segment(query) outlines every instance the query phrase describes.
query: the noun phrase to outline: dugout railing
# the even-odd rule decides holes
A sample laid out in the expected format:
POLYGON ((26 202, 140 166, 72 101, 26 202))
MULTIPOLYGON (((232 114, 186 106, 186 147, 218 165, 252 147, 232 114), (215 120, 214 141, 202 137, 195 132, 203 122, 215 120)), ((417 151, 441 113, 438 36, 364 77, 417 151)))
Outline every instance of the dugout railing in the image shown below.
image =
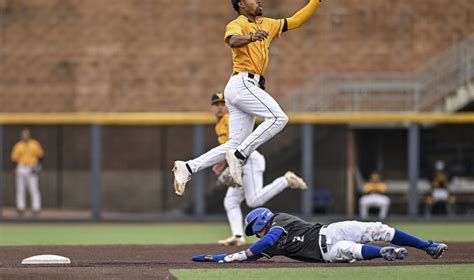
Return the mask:
MULTIPOLYGON (((116 174, 106 174, 103 169, 104 159, 104 151, 108 159, 109 165, 118 166, 119 158, 114 164, 114 157, 120 155, 120 152, 131 148, 126 140, 117 144, 113 142, 104 142, 104 136, 113 139, 122 139, 143 137, 140 127, 145 127, 151 131, 169 128, 170 130, 181 127, 179 131, 169 132, 167 137, 173 138, 176 143, 185 142, 186 151, 179 145, 168 151, 179 153, 174 159, 172 155, 160 160, 168 163, 176 159, 189 158, 204 153, 212 144, 212 127, 214 120, 211 115, 204 113, 56 113, 52 114, 0 114, 0 182, 0 210, 5 206, 5 191, 8 187, 11 195, 12 185, 6 186, 6 171, 13 168, 8 167, 9 157, 6 139, 11 143, 12 136, 4 137, 9 128, 32 127, 47 127, 50 131, 55 131, 55 136, 47 138, 61 139, 49 145, 69 145, 61 142, 66 141, 59 131, 66 129, 72 131, 68 137, 71 145, 78 144, 70 139, 87 138, 87 142, 80 145, 89 146, 70 153, 70 165, 74 167, 74 156, 81 157, 88 153, 88 164, 83 165, 83 169, 88 169, 88 174, 72 177, 71 182, 82 180, 82 185, 89 185, 86 192, 89 199, 90 216, 85 219, 106 220, 111 217, 103 215, 104 190, 103 185, 104 175, 113 178, 116 174), (123 127, 133 128, 134 132, 121 133, 123 127)), ((419 213, 419 195, 417 188, 420 177, 420 129, 437 125, 462 126, 469 133, 461 141, 466 142, 473 141, 469 137, 474 121, 474 113, 441 114, 433 113, 320 113, 290 113, 290 133, 279 137, 289 141, 287 146, 300 146, 297 155, 299 163, 292 163, 300 168, 296 171, 308 182, 309 190, 293 202, 298 212, 306 217, 312 215, 314 209, 315 175, 315 154, 318 148, 317 140, 324 130, 318 128, 322 125, 333 126, 344 126, 344 145, 338 152, 336 147, 333 153, 345 153, 344 162, 341 168, 344 172, 337 175, 345 178, 336 191, 346 193, 335 200, 346 216, 354 216, 356 212, 356 188, 353 175, 358 164, 355 158, 357 150, 352 131, 361 127, 406 130, 406 143, 399 143, 407 146, 406 167, 406 179, 409 183, 408 202, 405 209, 409 217, 415 218, 419 213)), ((206 173, 202 172, 194 175, 185 195, 189 212, 177 212, 169 211, 165 214, 171 217, 188 213, 200 218, 207 214, 206 181, 206 173)), ((160 199, 164 204, 183 203, 172 198, 172 177, 169 173, 164 178, 150 177, 149 184, 156 184, 156 188, 167 190, 160 199)), ((140 173, 141 164, 133 166, 137 184, 141 184, 140 177, 150 176, 140 173)), ((148 141, 140 142, 142 146, 153 146, 155 134, 148 141)), ((140 164, 140 156, 148 156, 147 147, 142 147, 144 152, 134 160, 140 164)), ((126 194, 119 197, 114 203, 127 203, 126 194)), ((281 149, 281 144, 272 143, 270 148, 277 151, 281 149)), ((157 166, 164 174, 169 165, 157 166)), ((148 193, 144 193, 143 203, 151 204, 147 199, 148 193)), ((150 195, 154 195, 154 187, 150 186, 150 195)), ((129 190, 130 195, 134 194, 133 189, 129 190)), ((64 194, 58 195, 58 202, 64 194)), ((324 136, 330 141, 331 135, 324 136)), ((142 211, 147 212, 148 208, 144 207, 142 211)), ((331 157, 330 153, 323 157, 331 157)), ((56 169, 56 174, 62 173, 56 169)))

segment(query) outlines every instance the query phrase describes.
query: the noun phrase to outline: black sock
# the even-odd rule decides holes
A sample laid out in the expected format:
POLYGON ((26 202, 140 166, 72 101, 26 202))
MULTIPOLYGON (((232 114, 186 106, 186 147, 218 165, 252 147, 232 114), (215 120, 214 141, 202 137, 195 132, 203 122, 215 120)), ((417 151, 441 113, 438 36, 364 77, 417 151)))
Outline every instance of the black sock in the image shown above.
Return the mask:
POLYGON ((236 238, 241 238, 243 236, 241 235, 235 235, 236 238))
POLYGON ((234 154, 237 158, 244 161, 246 160, 245 156, 241 155, 243 154, 237 150, 236 150, 234 154))
POLYGON ((192 170, 188 164, 189 163, 186 163, 186 167, 191 174, 193 173, 192 170))

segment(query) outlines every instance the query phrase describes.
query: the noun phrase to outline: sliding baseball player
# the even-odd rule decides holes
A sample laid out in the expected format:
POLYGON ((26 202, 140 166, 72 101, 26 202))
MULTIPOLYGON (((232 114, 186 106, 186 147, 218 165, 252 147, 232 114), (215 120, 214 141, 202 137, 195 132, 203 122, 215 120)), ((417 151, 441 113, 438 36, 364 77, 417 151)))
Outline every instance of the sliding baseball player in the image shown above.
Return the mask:
POLYGON ((327 225, 308 223, 294 216, 283 213, 272 213, 268 208, 256 208, 245 217, 246 226, 245 233, 249 236, 255 235, 260 239, 246 250, 232 254, 206 255, 196 256, 191 259, 198 262, 221 262, 226 263, 235 262, 252 261, 263 257, 284 256, 303 262, 325 262, 329 263, 361 261, 382 258, 388 261, 401 260, 405 259, 408 254, 407 248, 391 246, 381 247, 368 243, 373 242, 387 242, 399 246, 413 247, 424 251, 433 258, 438 259, 449 247, 445 244, 424 240, 403 231, 388 226, 379 222, 369 223, 354 221, 346 221, 334 223, 327 225))

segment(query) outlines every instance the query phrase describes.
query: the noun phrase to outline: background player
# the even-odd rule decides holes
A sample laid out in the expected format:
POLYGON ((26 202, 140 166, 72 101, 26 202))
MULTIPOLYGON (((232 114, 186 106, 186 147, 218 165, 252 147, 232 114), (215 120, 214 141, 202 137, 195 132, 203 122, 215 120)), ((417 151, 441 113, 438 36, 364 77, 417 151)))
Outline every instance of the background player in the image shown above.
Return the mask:
POLYGON ((257 208, 250 212, 245 219, 247 225, 245 231, 246 235, 250 236, 255 234, 260 239, 248 249, 234 254, 204 255, 192 257, 194 261, 204 261, 229 262, 251 260, 255 260, 264 256, 270 258, 274 256, 284 256, 304 262, 349 262, 382 258, 389 261, 406 258, 408 252, 405 248, 388 246, 383 248, 366 243, 376 241, 389 242, 396 245, 413 247, 426 251, 432 258, 437 259, 447 250, 447 245, 426 241, 397 229, 388 226, 379 222, 369 223, 354 221, 339 222, 326 225, 308 223, 294 216, 283 213, 273 214, 268 208, 257 208))
POLYGON ((370 181, 364 185, 363 189, 364 195, 360 198, 359 203, 360 215, 362 220, 367 220, 369 217, 369 208, 377 208, 379 212, 378 215, 380 221, 384 220, 387 216, 390 203, 390 198, 385 194, 387 191, 387 186, 380 180, 380 176, 378 172, 374 171, 370 177, 370 181))
MULTIPOLYGON (((243 221, 242 212, 240 206, 244 198, 249 207, 254 208, 261 206, 269 200, 287 188, 306 190, 306 183, 292 172, 288 171, 285 175, 278 178, 268 185, 263 188, 263 174, 265 170, 265 157, 257 151, 254 151, 249 157, 243 171, 244 172, 242 188, 233 187, 231 180, 227 180, 229 173, 223 171, 228 170, 225 160, 218 164, 214 165, 212 169, 216 175, 222 174, 219 179, 223 181, 223 185, 229 187, 224 200, 224 204, 232 233, 231 237, 219 241, 218 243, 225 246, 240 246, 245 244, 245 240, 243 236, 243 221)), ((228 131, 229 117, 223 93, 216 93, 211 96, 212 111, 216 117, 216 125, 215 129, 218 139, 219 144, 224 144, 228 139, 228 131)))
POLYGON ((238 185, 242 185, 242 176, 244 163, 254 150, 280 132, 288 122, 288 118, 274 99, 265 90, 265 80, 263 76, 268 66, 269 50, 270 43, 284 32, 298 28, 308 21, 315 12, 320 4, 320 0, 310 0, 307 5, 291 17, 277 20, 263 17, 263 8, 259 0, 231 0, 233 8, 239 13, 238 17, 227 25, 224 40, 232 50, 233 64, 233 73, 225 89, 224 93, 230 116, 229 127, 229 141, 211 150, 198 158, 187 162, 175 161, 173 169, 174 173, 174 186, 176 195, 184 195, 185 185, 191 178, 191 174, 218 163, 226 159, 229 165, 230 173, 234 182, 238 185), (263 123, 253 130, 256 115, 263 118, 263 123))
POLYGON ((15 144, 12 150, 11 157, 12 162, 16 164, 15 174, 16 176, 16 206, 18 214, 22 215, 24 212, 26 207, 25 202, 25 186, 27 184, 30 195, 33 215, 38 215, 41 208, 41 196, 38 184, 38 174, 40 170, 40 161, 44 155, 44 152, 40 143, 31 137, 31 132, 27 129, 22 129, 20 136, 20 141, 15 144))

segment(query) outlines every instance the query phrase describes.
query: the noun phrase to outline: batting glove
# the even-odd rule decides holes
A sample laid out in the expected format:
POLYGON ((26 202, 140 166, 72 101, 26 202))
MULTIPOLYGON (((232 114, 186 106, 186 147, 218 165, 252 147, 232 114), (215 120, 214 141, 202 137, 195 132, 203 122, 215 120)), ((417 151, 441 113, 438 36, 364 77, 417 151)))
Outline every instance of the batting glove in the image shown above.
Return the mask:
POLYGON ((228 255, 224 257, 224 262, 230 263, 231 262, 236 262, 234 261, 241 262, 247 260, 248 258, 246 251, 242 251, 240 252, 228 255))

